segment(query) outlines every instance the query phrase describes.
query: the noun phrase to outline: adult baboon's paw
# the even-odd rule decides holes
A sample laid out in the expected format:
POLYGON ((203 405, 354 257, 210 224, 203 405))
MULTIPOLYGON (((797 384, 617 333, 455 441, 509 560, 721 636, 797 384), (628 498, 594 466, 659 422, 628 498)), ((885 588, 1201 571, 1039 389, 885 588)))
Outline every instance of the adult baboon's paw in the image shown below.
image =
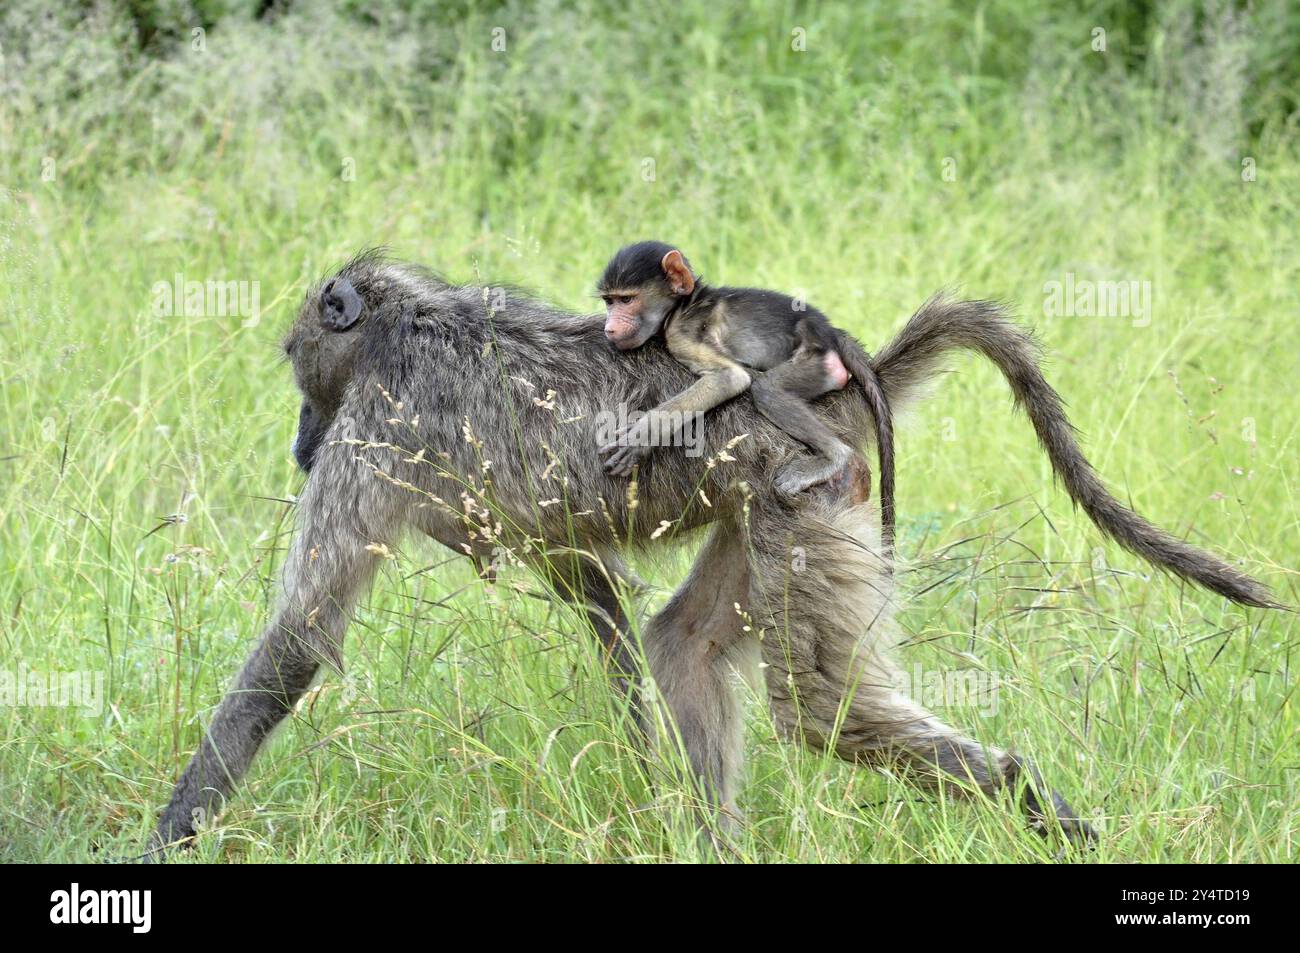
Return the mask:
MULTIPOLYGON (((1095 849, 1099 840, 1098 832, 1086 821, 1078 817, 1071 806, 1057 793, 1053 791, 1052 796, 1056 816, 1055 820, 1070 847, 1087 850, 1095 849)), ((1045 829, 1050 826, 1050 821, 1044 819, 1043 825, 1045 829)))
POLYGON ((174 853, 186 851, 192 848, 194 835, 192 831, 186 834, 171 836, 157 829, 150 837, 144 853, 133 860, 143 864, 153 864, 166 863, 174 853))
POLYGON ((1070 847, 1089 849, 1094 848, 1099 839, 1097 832, 1088 822, 1082 819, 1071 805, 1057 792, 1046 787, 1041 775, 1031 762, 1013 755, 1008 755, 1004 768, 1008 782, 1014 784, 1019 780, 1019 775, 1026 775, 1022 796, 1022 805, 1034 829, 1044 836, 1051 836, 1053 828, 1059 828, 1070 847), (1044 804, 1043 792, 1049 804, 1044 804))

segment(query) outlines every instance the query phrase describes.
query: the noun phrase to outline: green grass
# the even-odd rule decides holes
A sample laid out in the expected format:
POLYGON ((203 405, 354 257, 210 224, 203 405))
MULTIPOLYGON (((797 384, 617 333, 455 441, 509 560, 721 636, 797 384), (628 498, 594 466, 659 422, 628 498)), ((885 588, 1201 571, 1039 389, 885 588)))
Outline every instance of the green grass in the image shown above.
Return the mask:
MULTIPOLYGON (((679 241, 709 279, 802 291, 873 350, 941 286, 1011 301, 1050 347, 1049 373, 1109 485, 1157 523, 1227 555, 1297 604, 1300 350, 1295 343, 1300 164, 1289 87, 1276 74, 1300 26, 1282 3, 1255 15, 1131 12, 1131 4, 1025 15, 1021 3, 805 6, 690 1, 626 13, 597 4, 470 4, 367 22, 306 2, 272 25, 225 19, 192 51, 187 31, 160 35, 143 55, 113 17, 28 19, 42 4, 17 2, 0 24, 0 660, 7 671, 104 673, 104 713, 26 706, 0 711, 0 861, 95 860, 136 854, 209 715, 267 617, 292 518, 282 500, 302 484, 288 455, 297 399, 275 347, 307 284, 360 247, 380 243, 457 278, 518 282, 572 308, 592 310, 591 287, 609 252, 629 238, 679 241), (263 319, 156 316, 151 288, 175 275, 259 283, 263 319), (1045 316, 1044 285, 1065 277, 1152 282, 1153 319, 1045 316), (1108 28, 1105 54, 1089 49, 1095 26, 1108 28), (492 27, 505 27, 507 50, 492 52, 492 27), (806 29, 806 52, 791 50, 793 28, 806 29)), ((1106 834, 1094 861, 1287 861, 1300 838, 1294 615, 1238 608, 1161 576, 1109 544, 1069 505, 995 372, 965 360, 900 427, 899 496, 906 670, 978 669, 1001 679, 996 712, 955 705, 942 712, 982 740, 1028 752, 1106 834)), ((683 788, 643 774, 620 734, 588 633, 519 571, 486 588, 465 565, 413 543, 386 570, 347 636, 348 677, 329 675, 274 740, 193 858, 208 861, 627 861, 700 859, 683 788)), ((1027 861, 1052 855, 1003 805, 928 799, 900 780, 850 768, 779 741, 760 703, 751 708, 741 857, 756 861, 1027 861)), ((682 553, 645 557, 641 568, 668 592, 687 564, 682 553)))

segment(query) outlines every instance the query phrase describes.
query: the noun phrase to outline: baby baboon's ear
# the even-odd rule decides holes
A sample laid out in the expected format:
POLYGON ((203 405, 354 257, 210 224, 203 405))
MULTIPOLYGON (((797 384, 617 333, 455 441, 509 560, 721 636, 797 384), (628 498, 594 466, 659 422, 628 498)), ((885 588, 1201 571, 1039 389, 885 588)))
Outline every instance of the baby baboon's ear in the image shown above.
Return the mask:
POLYGON ((694 289, 696 281, 688 262, 679 250, 673 249, 664 255, 661 261, 661 268, 673 294, 680 296, 689 295, 694 289))
POLYGON ((346 278, 337 278, 330 281, 322 291, 320 301, 320 319, 322 327, 332 331, 344 331, 351 327, 359 318, 363 305, 361 297, 352 284, 346 278))

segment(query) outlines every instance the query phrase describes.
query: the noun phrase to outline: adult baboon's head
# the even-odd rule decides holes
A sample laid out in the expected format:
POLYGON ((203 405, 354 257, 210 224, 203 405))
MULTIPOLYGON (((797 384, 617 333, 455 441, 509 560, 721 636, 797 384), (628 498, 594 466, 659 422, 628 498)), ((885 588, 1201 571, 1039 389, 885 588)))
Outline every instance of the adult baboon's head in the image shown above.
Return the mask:
POLYGON ((309 292, 290 331, 283 342, 284 351, 293 366, 296 383, 303 397, 297 433, 292 445, 292 452, 302 471, 310 471, 323 436, 336 415, 348 385, 352 379, 366 321, 370 315, 363 292, 371 283, 361 279, 370 275, 370 261, 354 260, 336 275, 309 292))
POLYGON ((360 376, 367 361, 383 366, 395 359, 393 331, 417 322, 433 291, 450 287, 437 274, 417 266, 389 261, 380 249, 361 253, 309 291, 282 346, 293 366, 296 382, 303 396, 298 431, 291 450, 301 469, 310 472, 323 438, 336 417, 353 380, 360 376))

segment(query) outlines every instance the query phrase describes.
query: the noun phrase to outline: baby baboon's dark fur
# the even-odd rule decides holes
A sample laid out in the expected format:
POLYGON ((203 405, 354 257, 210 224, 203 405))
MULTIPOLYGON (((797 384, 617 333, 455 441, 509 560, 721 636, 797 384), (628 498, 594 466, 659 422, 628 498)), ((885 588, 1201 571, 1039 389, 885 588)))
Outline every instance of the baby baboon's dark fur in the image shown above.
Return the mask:
MULTIPOLYGON (((157 826, 155 847, 183 841, 230 796, 263 740, 308 688, 322 661, 339 664, 348 614, 373 577, 385 546, 395 546, 407 525, 478 558, 508 548, 564 596, 585 606, 619 686, 635 693, 639 669, 623 604, 639 585, 617 554, 621 547, 646 543, 669 522, 665 540, 707 523, 712 526, 686 583, 638 633, 656 690, 633 700, 641 726, 654 736, 680 739, 701 791, 723 820, 734 816, 742 722, 730 683, 731 670, 759 654, 775 720, 788 735, 860 763, 894 767, 933 784, 972 784, 989 794, 1013 786, 1030 818, 1081 842, 1092 829, 1019 758, 967 739, 902 694, 891 657, 893 586, 869 501, 865 466, 848 488, 815 490, 791 507, 771 490, 771 477, 799 446, 757 414, 746 396, 710 413, 702 457, 662 453, 645 462, 638 493, 606 475, 595 456, 599 412, 651 406, 690 383, 691 376, 657 343, 619 354, 606 343, 600 319, 573 316, 504 289, 452 286, 414 267, 366 254, 334 275, 328 302, 318 289, 309 294, 286 344, 304 400, 294 455, 311 474, 298 506, 298 532, 286 560, 281 607, 214 718, 157 826), (655 731, 671 719, 676 735, 655 731), (354 292, 365 305, 355 320, 354 292)), ((1248 605, 1269 604, 1263 587, 1214 558, 1162 533, 1110 498, 1079 451, 1056 395, 1041 377, 1029 338, 992 303, 929 301, 872 363, 892 406, 900 408, 954 347, 980 350, 1005 372, 1066 487, 1105 532, 1158 565, 1248 605)), ((821 417, 848 442, 870 432, 871 414, 855 388, 817 402, 821 417)))

